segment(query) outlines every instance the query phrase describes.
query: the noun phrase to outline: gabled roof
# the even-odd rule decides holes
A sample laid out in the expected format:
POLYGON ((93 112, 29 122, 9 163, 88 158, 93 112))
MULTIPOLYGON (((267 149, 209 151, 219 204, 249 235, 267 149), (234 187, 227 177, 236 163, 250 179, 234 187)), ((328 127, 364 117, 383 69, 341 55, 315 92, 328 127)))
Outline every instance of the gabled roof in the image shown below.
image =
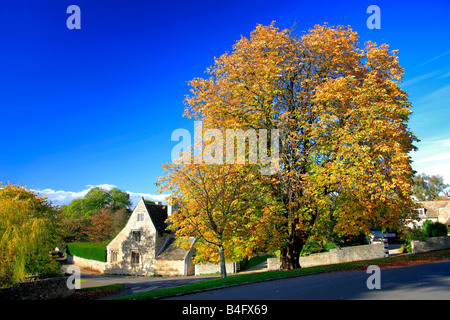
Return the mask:
POLYGON ((444 222, 445 225, 449 226, 450 224, 450 216, 447 220, 447 221, 444 222))
POLYGON ((143 200, 146 208, 153 223, 154 224, 155 228, 158 232, 164 232, 166 229, 167 225, 165 221, 168 217, 167 210, 167 206, 163 205, 149 203, 144 200, 143 200))
POLYGON ((432 201, 417 201, 416 203, 418 204, 425 209, 426 209, 425 216, 431 218, 437 218, 439 215, 439 209, 443 209, 444 208, 448 205, 450 205, 450 200, 436 200, 432 201))

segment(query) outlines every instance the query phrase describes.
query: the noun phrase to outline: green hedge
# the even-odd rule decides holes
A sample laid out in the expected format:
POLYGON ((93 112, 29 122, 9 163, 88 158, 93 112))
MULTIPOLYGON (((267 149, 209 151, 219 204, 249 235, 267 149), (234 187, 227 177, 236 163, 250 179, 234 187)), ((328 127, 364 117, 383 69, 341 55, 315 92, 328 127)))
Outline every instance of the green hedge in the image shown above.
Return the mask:
POLYGON ((73 242, 67 244, 67 250, 69 254, 79 257, 87 259, 95 260, 103 262, 106 262, 106 249, 107 243, 80 242, 73 242))
POLYGON ((433 222, 430 220, 426 220, 423 224, 423 231, 424 235, 428 237, 432 237, 447 236, 448 232, 447 227, 446 225, 438 222, 433 222))

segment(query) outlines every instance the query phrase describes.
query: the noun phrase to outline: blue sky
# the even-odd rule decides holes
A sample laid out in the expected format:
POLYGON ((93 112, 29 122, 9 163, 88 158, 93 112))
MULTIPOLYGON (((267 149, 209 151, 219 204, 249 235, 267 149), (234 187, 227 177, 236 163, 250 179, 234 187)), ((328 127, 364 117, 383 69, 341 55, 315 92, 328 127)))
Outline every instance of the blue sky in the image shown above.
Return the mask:
POLYGON ((269 24, 275 20, 278 27, 285 28, 295 24, 298 31, 308 30, 316 24, 349 25, 359 33, 361 45, 367 40, 389 44, 391 48, 400 50, 400 64, 405 70, 403 87, 410 95, 414 113, 409 126, 420 139, 419 151, 413 153, 413 168, 420 172, 443 175, 446 182, 450 184, 450 48, 449 1, 338 1, 233 1, 194 1, 110 0, 106 1, 58 0, 0 0, 0 102, 2 133, 0 137, 0 181, 18 183, 44 192, 58 205, 83 194, 92 186, 116 187, 130 192, 133 196, 144 195, 150 198, 158 189, 153 185, 162 171, 162 164, 170 161, 171 150, 178 142, 171 142, 171 133, 179 127, 193 131, 193 120, 182 117, 184 96, 189 92, 188 81, 203 74, 207 67, 213 64, 213 59, 230 50, 234 42, 243 35, 247 37, 257 24, 269 24), (81 8, 81 30, 68 30, 66 8, 74 4, 81 8), (370 15, 365 10, 373 3, 381 8, 381 29, 367 29, 366 22, 370 15))

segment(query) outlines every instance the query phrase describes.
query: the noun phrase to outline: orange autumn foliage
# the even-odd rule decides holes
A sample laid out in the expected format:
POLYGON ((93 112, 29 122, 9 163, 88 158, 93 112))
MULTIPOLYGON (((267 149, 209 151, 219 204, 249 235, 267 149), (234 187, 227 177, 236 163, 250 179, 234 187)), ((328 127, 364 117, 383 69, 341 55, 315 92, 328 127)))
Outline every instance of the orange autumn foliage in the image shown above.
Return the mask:
MULTIPOLYGON (((281 206, 282 218, 276 216, 280 231, 282 269, 299 268, 298 256, 307 239, 331 224, 336 235, 348 235, 369 231, 373 226, 396 227, 412 211, 411 188, 413 174, 408 153, 415 148, 413 144, 417 139, 407 126, 412 107, 406 93, 399 86, 404 71, 399 65, 397 51, 390 51, 388 45, 368 42, 361 48, 357 33, 349 27, 318 25, 300 36, 294 36, 290 30, 279 30, 273 23, 268 26, 258 25, 249 38, 243 37, 233 46, 233 51, 215 59, 215 64, 206 70, 210 77, 193 79, 190 83, 192 92, 186 99, 185 115, 203 121, 203 128, 235 129, 280 129, 280 171, 272 176, 258 176, 259 182, 269 194, 273 205, 281 206)), ((175 182, 184 183, 173 176, 166 177, 174 183, 167 190, 174 188, 175 182)), ((187 171, 196 170, 203 165, 186 166, 187 171)), ((186 222, 177 225, 181 230, 187 228, 186 222)))

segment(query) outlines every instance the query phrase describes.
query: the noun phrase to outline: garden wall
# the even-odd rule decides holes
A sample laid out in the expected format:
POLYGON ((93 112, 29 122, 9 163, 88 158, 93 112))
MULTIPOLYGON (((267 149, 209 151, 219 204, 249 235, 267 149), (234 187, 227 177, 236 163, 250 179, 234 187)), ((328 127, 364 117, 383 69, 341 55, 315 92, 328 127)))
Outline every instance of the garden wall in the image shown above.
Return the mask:
MULTIPOLYGON (((328 252, 312 254, 304 257, 300 257, 300 267, 309 267, 321 265, 325 265, 342 263, 354 261, 376 259, 385 257, 384 244, 376 244, 356 246, 332 249, 328 252)), ((279 270, 281 264, 279 258, 268 258, 268 270, 279 270)))
MULTIPOLYGON (((195 275, 209 274, 220 273, 220 265, 217 263, 207 263, 203 264, 196 264, 195 267, 195 275)), ((238 270, 238 265, 237 267, 238 262, 226 262, 225 266, 227 274, 232 274, 237 272, 238 270)))
POLYGON ((48 279, 25 282, 18 283, 12 287, 0 290, 0 300, 51 300, 64 298, 72 294, 74 290, 68 288, 67 283, 69 277, 63 276, 65 277, 52 278, 48 279))
POLYGON ((95 260, 87 259, 71 255, 66 253, 67 259, 68 262, 77 266, 83 268, 101 273, 105 273, 107 264, 108 263, 95 260))
POLYGON ((418 240, 413 240, 411 241, 411 245, 412 253, 420 253, 432 251, 436 250, 449 249, 450 249, 450 236, 443 236, 439 237, 431 237, 424 241, 418 240))

